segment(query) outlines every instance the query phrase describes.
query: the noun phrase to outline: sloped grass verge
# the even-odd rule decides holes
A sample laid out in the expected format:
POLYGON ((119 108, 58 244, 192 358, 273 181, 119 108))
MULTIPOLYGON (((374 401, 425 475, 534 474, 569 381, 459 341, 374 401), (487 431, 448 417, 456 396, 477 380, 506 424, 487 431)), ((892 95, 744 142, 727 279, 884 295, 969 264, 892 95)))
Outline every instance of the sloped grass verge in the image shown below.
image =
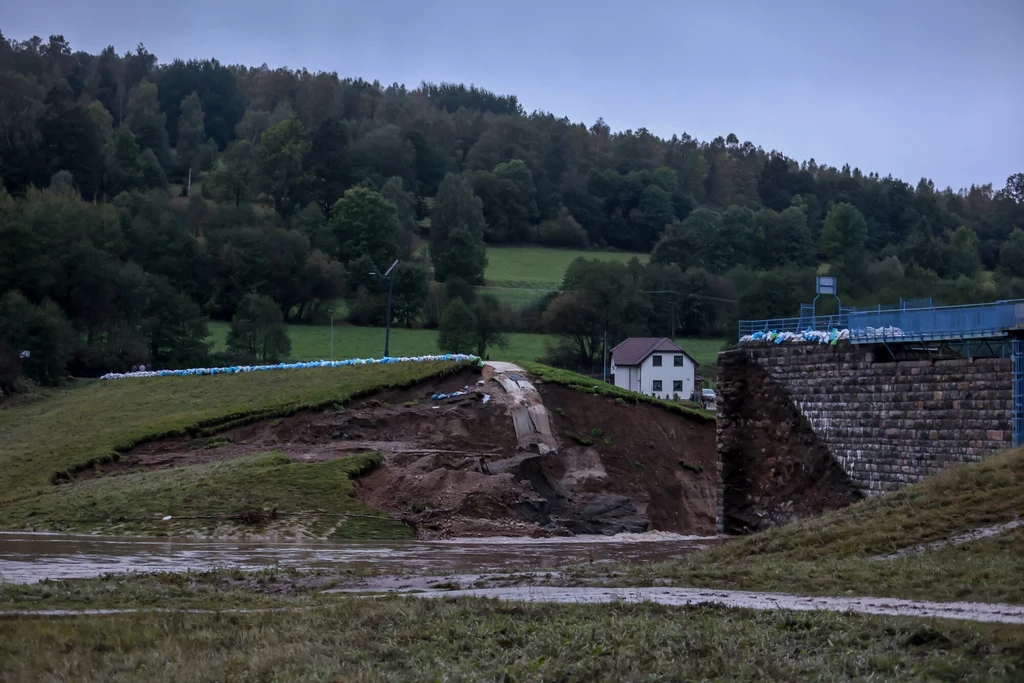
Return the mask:
POLYGON ((579 392, 600 395, 636 405, 642 403, 653 405, 698 421, 715 421, 715 413, 695 407, 695 404, 673 402, 633 392, 571 371, 555 368, 538 363, 524 363, 523 368, 546 382, 562 385, 579 392))
POLYGON ((354 480, 378 467, 384 459, 378 454, 357 455, 319 463, 294 462, 283 454, 269 453, 182 468, 100 477, 52 489, 2 511, 6 525, 43 530, 180 535, 184 533, 247 535, 309 535, 317 537, 360 539, 400 539, 412 536, 405 526, 357 499, 354 480))
POLYGON ((896 492, 868 499, 840 510, 751 536, 714 550, 715 558, 725 561, 767 556, 807 559, 882 555, 915 545, 941 540, 973 529, 1011 520, 1024 514, 1024 448, 995 454, 980 463, 956 467, 896 492))
POLYGON ((1024 448, 997 454, 980 463, 955 468, 894 493, 863 501, 846 508, 732 541, 678 560, 642 566, 579 567, 569 574, 585 583, 641 585, 661 584, 828 595, 871 595, 918 599, 1024 603, 1024 526, 991 536, 927 549, 918 548, 978 529, 992 527, 1024 516, 1024 448), (887 557, 907 548, 914 552, 887 557))

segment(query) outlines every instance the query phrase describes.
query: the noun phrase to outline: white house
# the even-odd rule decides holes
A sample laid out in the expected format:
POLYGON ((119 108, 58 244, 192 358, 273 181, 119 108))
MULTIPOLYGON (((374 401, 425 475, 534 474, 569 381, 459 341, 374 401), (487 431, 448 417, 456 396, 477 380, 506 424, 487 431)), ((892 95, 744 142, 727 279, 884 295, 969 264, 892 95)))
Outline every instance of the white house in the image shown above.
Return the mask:
POLYGON ((685 350, 668 338, 629 338, 612 349, 611 370, 615 385, 632 391, 665 399, 690 399, 694 391, 697 363, 685 350))

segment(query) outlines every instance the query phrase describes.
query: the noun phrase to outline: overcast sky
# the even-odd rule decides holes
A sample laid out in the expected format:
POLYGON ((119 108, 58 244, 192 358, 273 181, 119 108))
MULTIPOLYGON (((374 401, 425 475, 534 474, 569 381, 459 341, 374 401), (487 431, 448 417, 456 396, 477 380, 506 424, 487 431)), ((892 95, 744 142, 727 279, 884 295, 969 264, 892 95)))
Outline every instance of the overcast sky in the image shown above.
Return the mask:
POLYGON ((914 184, 923 175, 955 188, 990 182, 999 190, 1010 173, 1024 172, 1024 0, 813 0, 543 1, 315 0, 184 0, 156 2, 122 0, 0 0, 0 28, 8 39, 62 33, 75 49, 95 53, 111 43, 122 53, 141 42, 164 63, 176 58, 215 57, 226 63, 298 67, 415 86, 424 80, 472 83, 500 93, 517 95, 527 110, 540 109, 590 124, 602 116, 614 130, 645 127, 662 137, 685 132, 705 141, 729 133, 792 157, 898 176, 914 184))

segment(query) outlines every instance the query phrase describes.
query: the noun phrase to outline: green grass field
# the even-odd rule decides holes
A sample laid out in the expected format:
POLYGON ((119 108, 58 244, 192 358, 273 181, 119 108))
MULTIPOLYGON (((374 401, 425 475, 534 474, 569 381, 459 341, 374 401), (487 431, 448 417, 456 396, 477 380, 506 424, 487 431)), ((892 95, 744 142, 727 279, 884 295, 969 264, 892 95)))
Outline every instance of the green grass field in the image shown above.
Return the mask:
POLYGON ((488 264, 485 274, 486 286, 480 291, 493 295, 501 301, 516 306, 523 306, 540 298, 550 291, 557 291, 561 286, 565 272, 572 261, 580 257, 605 261, 617 261, 626 262, 635 257, 645 264, 649 258, 648 254, 617 252, 558 249, 539 247, 488 247, 487 252, 488 264))
MULTIPOLYGON (((383 356, 385 329, 381 328, 334 324, 334 359, 379 357, 383 356)), ((329 359, 331 355, 331 326, 289 325, 288 331, 292 344, 291 360, 301 361, 329 359)), ((556 337, 542 334, 508 334, 508 349, 492 349, 488 354, 491 358, 519 362, 531 362, 545 356, 547 343, 558 341, 556 337)), ((394 326, 391 331, 390 352, 392 356, 412 356, 438 354, 436 330, 410 329, 394 326)), ((717 354, 726 342, 718 339, 677 339, 678 343, 702 365, 714 365, 717 361, 717 354)), ((209 325, 211 345, 214 351, 225 350, 229 323, 211 321, 209 325)))
POLYGON ((540 247, 488 247, 487 252, 488 263, 484 279, 489 283, 516 283, 560 286, 565 272, 572 261, 580 257, 605 261, 619 261, 624 263, 635 257, 645 264, 649 259, 649 255, 637 253, 556 249, 540 247))

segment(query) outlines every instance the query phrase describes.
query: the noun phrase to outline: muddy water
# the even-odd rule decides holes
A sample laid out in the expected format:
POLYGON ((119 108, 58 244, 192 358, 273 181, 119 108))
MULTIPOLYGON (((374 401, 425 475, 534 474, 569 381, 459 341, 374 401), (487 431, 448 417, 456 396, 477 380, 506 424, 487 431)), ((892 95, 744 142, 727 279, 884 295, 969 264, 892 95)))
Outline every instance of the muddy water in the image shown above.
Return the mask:
POLYGON ((312 542, 290 543, 208 540, 109 537, 23 533, 0 533, 0 582, 30 583, 45 579, 86 578, 108 573, 201 571, 219 568, 261 569, 275 566, 314 569, 372 568, 384 573, 471 573, 516 570, 549 570, 568 564, 594 562, 646 563, 678 558, 717 543, 721 539, 654 533, 543 539, 501 538, 430 541, 323 543, 312 542))

